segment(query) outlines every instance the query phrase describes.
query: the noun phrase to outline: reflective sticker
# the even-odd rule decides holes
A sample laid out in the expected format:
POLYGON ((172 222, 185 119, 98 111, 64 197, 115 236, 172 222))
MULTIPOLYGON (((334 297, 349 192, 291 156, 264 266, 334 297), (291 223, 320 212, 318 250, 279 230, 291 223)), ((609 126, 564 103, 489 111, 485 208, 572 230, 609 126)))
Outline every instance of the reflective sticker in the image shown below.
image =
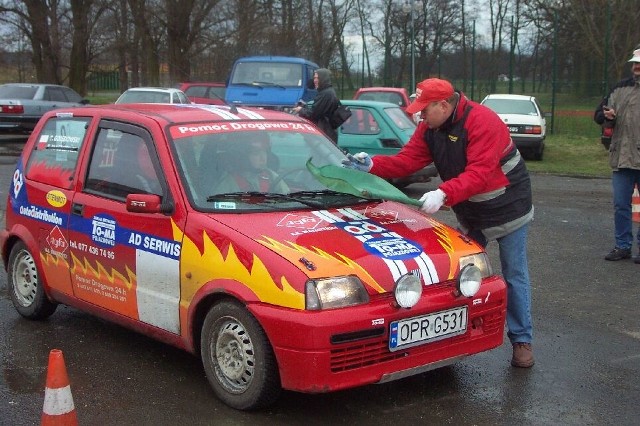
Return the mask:
POLYGON ((46 199, 49 204, 54 207, 62 207, 66 204, 67 200, 66 195, 62 192, 58 190, 50 190, 46 195, 46 199))

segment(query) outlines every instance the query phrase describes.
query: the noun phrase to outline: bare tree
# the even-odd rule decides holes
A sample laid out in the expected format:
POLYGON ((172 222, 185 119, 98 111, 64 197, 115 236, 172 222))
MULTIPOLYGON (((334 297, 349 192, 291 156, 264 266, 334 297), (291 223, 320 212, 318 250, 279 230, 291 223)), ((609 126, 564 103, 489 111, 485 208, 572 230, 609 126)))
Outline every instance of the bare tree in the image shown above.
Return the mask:
POLYGON ((499 58, 502 52, 503 34, 505 24, 505 20, 509 10, 510 0, 489 0, 491 51, 490 49, 491 59, 491 81, 490 83, 492 92, 496 90, 496 79, 498 74, 498 70, 497 66, 499 62, 499 58))
POLYGON ((92 47, 96 47, 92 43, 92 33, 105 10, 107 5, 103 1, 87 0, 70 0, 71 11, 72 39, 69 62, 69 86, 82 95, 87 94, 87 78, 94 56, 91 51, 92 47))
POLYGON ((67 11, 63 1, 51 0, 34 0, 12 1, 3 1, 0 10, 4 15, 3 21, 13 25, 26 35, 30 42, 32 50, 32 60, 38 82, 60 84, 64 81, 61 68, 62 42, 63 37, 60 22, 67 11))
POLYGON ((211 12, 219 4, 219 0, 164 0, 164 15, 160 21, 167 27, 167 46, 168 52, 167 56, 170 82, 175 83, 189 80, 191 75, 191 57, 195 54, 192 50, 197 41, 201 38, 203 33, 209 25, 212 19, 211 12))
POLYGON ((153 25, 157 22, 155 15, 150 11, 159 9, 159 4, 150 4, 155 0, 128 0, 135 28, 133 38, 136 43, 132 49, 131 60, 132 86, 160 85, 160 47, 163 34, 158 31, 153 31, 160 25, 153 25), (141 60, 137 60, 140 56, 141 60))

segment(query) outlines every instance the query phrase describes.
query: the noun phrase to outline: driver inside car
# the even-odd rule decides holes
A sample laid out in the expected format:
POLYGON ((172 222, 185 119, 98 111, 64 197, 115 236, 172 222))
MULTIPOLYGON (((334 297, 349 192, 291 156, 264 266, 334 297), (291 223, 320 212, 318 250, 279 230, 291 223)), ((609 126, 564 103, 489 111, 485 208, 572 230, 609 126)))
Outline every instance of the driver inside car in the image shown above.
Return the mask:
POLYGON ((238 191, 247 192, 253 191, 279 193, 288 194, 289 186, 269 166, 269 160, 274 157, 270 150, 270 143, 268 134, 260 132, 250 134, 250 140, 244 143, 237 141, 230 147, 229 158, 226 171, 216 186, 214 192, 219 194, 238 191))

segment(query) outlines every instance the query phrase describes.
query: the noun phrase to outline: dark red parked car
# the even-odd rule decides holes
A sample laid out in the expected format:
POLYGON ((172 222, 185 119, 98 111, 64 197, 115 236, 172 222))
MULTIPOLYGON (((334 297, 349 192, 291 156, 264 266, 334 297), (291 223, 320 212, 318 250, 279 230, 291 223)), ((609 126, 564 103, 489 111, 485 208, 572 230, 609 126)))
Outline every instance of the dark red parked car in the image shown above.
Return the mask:
POLYGON ((176 87, 183 91, 192 102, 199 104, 224 105, 225 103, 225 97, 226 87, 225 83, 217 82, 184 82, 178 84, 176 87))

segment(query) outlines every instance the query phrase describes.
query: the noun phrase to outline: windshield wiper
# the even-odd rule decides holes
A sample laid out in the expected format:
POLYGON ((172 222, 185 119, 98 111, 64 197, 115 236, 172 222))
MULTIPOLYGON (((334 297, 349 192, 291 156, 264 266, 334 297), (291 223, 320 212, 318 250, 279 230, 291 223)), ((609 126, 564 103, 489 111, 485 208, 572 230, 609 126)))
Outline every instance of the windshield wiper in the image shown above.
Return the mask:
POLYGON ((326 189, 322 190, 310 190, 298 191, 290 193, 289 196, 296 197, 308 197, 313 198, 327 196, 354 197, 361 201, 372 201, 370 199, 352 194, 348 193, 342 192, 326 189))
POLYGON ((253 87, 257 87, 261 89, 263 89, 264 88, 260 85, 256 84, 256 82, 241 82, 237 83, 233 83, 233 85, 242 86, 253 87))
MULTIPOLYGON (((211 195, 207 197, 206 201, 209 202, 217 201, 226 199, 247 200, 247 201, 252 198, 262 198, 266 201, 267 200, 271 201, 276 200, 293 201, 311 207, 321 207, 324 205, 319 202, 307 200, 287 194, 252 191, 241 191, 237 192, 233 192, 211 195)), ((262 204, 259 202, 255 204, 262 204)))
POLYGON ((270 82, 262 81, 255 81, 251 84, 261 86, 269 86, 285 89, 285 87, 281 85, 270 82))

